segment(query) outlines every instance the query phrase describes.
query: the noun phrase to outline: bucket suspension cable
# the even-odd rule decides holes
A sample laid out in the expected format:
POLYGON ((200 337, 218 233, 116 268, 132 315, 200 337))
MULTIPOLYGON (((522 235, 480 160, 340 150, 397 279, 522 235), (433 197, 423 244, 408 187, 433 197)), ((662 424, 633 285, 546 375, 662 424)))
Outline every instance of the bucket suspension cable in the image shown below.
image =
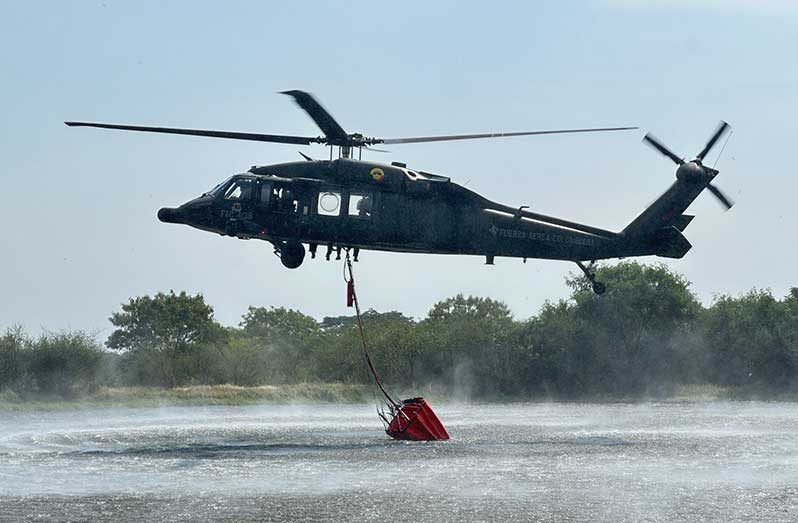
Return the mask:
POLYGON ((347 306, 354 306, 356 313, 356 318, 360 336, 363 353, 369 369, 374 379, 376 384, 392 409, 398 409, 401 405, 389 395, 381 381, 372 362, 369 354, 358 301, 355 289, 355 282, 349 250, 348 248, 346 252, 344 274, 344 279, 347 284, 347 306))

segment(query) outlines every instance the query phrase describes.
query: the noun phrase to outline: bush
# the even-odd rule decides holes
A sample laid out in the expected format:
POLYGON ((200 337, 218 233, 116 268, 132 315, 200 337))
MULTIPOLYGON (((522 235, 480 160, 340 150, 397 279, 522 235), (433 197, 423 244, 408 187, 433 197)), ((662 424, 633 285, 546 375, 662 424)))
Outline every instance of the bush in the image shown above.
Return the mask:
POLYGON ((20 327, 15 327, 7 330, 5 335, 0 340, 0 392, 17 386, 23 374, 22 352, 30 342, 20 327))
POLYGON ((31 344, 29 349, 25 351, 25 361, 29 377, 36 392, 46 395, 56 395, 65 398, 72 398, 80 394, 92 391, 98 386, 97 379, 103 359, 103 350, 91 336, 81 332, 45 334, 31 344))

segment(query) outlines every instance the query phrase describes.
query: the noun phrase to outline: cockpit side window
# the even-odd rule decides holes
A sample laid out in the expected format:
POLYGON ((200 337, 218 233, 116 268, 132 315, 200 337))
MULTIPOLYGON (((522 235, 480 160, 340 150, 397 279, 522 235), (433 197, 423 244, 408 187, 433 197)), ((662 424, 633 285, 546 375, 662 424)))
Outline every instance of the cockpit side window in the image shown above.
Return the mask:
POLYGON ((254 181, 250 179, 242 178, 244 179, 239 179, 229 186, 225 193, 224 198, 228 200, 238 200, 238 201, 251 199, 253 189, 254 181))

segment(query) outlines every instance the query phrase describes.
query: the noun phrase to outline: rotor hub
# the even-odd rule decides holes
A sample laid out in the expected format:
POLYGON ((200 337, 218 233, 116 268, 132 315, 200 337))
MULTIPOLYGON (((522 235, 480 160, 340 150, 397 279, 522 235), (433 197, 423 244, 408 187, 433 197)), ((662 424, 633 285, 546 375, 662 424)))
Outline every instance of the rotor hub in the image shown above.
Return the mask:
POLYGON ((686 182, 702 182, 706 180, 707 174, 702 166, 699 165, 695 162, 685 162, 677 168, 676 175, 677 179, 686 182))

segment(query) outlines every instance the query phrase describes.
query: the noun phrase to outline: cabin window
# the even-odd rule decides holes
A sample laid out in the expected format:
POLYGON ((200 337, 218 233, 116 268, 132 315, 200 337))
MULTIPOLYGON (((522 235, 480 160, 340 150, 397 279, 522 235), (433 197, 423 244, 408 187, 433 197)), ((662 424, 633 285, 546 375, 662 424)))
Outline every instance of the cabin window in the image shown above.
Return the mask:
POLYGON ((228 200, 249 200, 252 194, 253 180, 249 179, 240 179, 231 184, 225 193, 224 198, 228 200))
POLYGON ((269 206, 271 200, 272 190, 272 184, 269 182, 261 182, 260 189, 260 204, 265 207, 269 206))
POLYGON ((348 212, 349 216, 353 216, 363 218, 370 218, 372 213, 373 205, 373 195, 369 193, 351 193, 349 200, 349 207, 348 212))
POLYGON ((271 207, 273 211, 285 213, 297 213, 300 209, 299 195, 293 186, 280 184, 275 186, 272 188, 271 199, 271 207))
POLYGON ((339 216, 340 214, 342 197, 340 192, 321 192, 318 199, 317 214, 325 216, 339 216))

